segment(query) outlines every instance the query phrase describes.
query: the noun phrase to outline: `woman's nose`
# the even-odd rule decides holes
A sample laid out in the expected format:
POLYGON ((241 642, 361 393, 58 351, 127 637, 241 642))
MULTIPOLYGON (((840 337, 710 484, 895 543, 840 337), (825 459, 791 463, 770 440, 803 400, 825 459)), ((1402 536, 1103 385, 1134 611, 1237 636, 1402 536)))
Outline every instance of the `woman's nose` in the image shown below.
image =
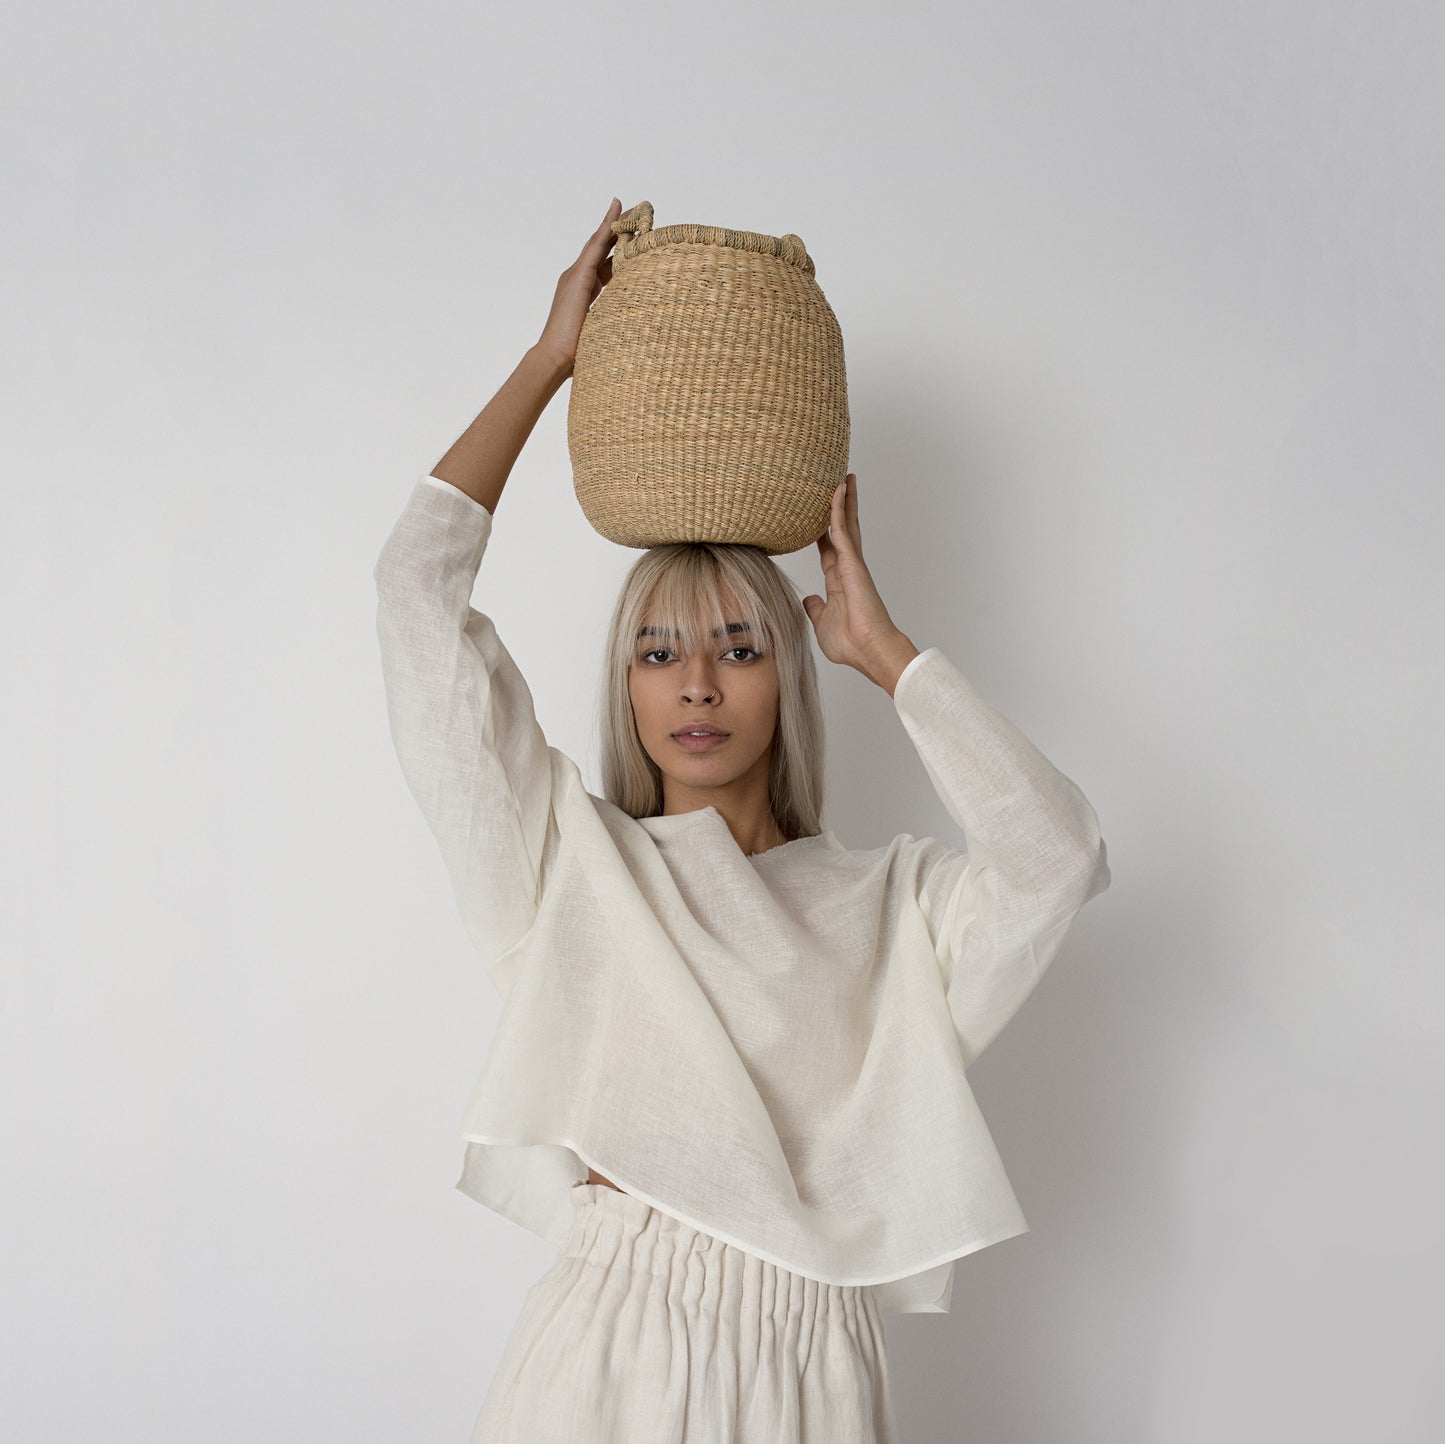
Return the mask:
POLYGON ((692 701, 712 695, 716 689, 716 683, 710 671, 702 665, 690 669, 684 679, 684 695, 692 701))

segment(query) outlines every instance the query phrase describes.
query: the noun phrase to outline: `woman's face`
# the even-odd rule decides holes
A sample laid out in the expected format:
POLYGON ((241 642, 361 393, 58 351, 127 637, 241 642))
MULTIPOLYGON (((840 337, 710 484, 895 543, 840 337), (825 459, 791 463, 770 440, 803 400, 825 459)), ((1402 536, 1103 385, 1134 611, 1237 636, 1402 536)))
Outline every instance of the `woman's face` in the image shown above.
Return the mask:
POLYGON ((665 794, 672 811, 683 811, 715 804, 730 791, 755 797, 759 788, 766 797, 771 745, 778 715, 779 685, 776 660, 746 623, 730 622, 728 636, 715 638, 715 645, 696 655, 684 656, 678 639, 648 630, 654 626, 650 618, 635 643, 628 675, 629 692, 640 741, 666 779, 665 794), (696 727, 713 728, 727 734, 721 741, 690 746, 673 734, 696 727))

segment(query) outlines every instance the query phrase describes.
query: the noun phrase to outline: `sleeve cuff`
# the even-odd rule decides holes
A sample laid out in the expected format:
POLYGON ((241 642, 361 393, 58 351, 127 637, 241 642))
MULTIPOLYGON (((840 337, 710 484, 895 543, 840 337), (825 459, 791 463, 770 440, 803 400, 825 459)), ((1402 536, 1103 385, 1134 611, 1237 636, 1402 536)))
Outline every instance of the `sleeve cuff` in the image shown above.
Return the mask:
POLYGON ((969 704, 987 703, 970 681, 937 646, 930 646, 922 651, 905 666, 894 687, 893 698, 896 710, 907 720, 928 716, 949 715, 957 710, 960 697, 968 699, 969 704))
POLYGON ((490 518, 494 514, 474 498, 453 484, 433 475, 428 474, 420 478, 422 482, 451 493, 460 498, 471 507, 485 514, 490 518))
POLYGON ((906 664, 895 683, 893 695, 896 700, 899 689, 903 687, 913 671, 918 668, 930 652, 937 650, 934 646, 921 651, 906 664))

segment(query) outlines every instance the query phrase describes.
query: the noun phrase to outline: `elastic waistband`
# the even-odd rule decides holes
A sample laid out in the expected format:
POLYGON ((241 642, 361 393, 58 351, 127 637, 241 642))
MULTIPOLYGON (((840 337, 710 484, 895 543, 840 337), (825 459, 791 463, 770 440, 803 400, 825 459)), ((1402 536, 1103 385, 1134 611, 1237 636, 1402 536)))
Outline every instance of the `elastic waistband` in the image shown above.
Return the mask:
POLYGON ((631 1270, 663 1275, 700 1270, 704 1275, 735 1276, 766 1284, 770 1295, 799 1304, 820 1304, 851 1309, 876 1307, 871 1286, 828 1283, 785 1269, 677 1219, 630 1194, 601 1183, 579 1183, 572 1186, 573 1217, 569 1234, 560 1254, 607 1266, 622 1265, 631 1270))

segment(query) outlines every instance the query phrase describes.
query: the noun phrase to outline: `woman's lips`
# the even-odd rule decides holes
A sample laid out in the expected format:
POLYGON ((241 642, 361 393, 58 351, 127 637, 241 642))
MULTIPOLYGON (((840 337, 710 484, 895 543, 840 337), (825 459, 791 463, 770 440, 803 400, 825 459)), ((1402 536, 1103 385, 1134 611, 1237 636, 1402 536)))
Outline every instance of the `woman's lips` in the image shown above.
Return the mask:
POLYGON ((700 736, 696 736, 685 733, 673 734, 673 740, 689 751, 698 751, 709 750, 713 747, 725 742, 730 734, 711 734, 700 736))

